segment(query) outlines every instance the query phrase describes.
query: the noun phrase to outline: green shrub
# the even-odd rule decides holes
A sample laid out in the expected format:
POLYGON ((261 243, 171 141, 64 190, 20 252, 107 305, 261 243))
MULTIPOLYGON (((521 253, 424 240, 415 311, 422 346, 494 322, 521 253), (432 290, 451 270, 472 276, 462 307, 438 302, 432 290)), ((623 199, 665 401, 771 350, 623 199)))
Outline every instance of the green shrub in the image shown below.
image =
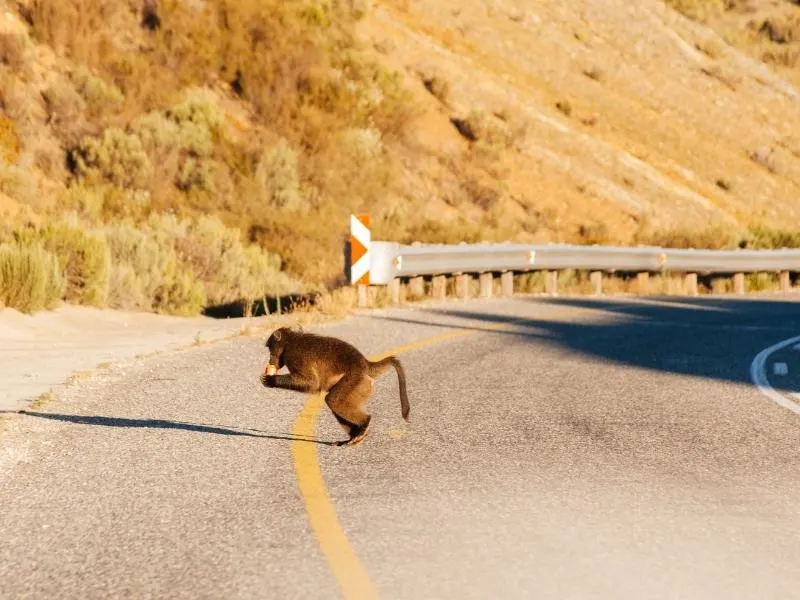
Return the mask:
POLYGON ((39 245, 25 245, 18 243, 0 245, 0 304, 28 313, 33 313, 43 309, 53 308, 62 297, 65 285, 56 256, 45 250, 39 245))
POLYGON ((107 227, 104 231, 112 257, 112 265, 109 296, 109 306, 129 310, 144 310, 176 315, 194 315, 199 313, 207 302, 203 283, 196 279, 193 272, 180 262, 174 247, 161 238, 154 237, 149 230, 141 230, 128 223, 107 227))
POLYGON ((217 104, 212 94, 202 89, 191 89, 187 93, 184 101, 174 106, 168 111, 167 116, 180 125, 192 124, 206 131, 214 132, 222 125, 225 119, 223 112, 217 104))
POLYGON ((106 242, 103 236, 85 230, 76 224, 65 221, 54 221, 38 229, 29 228, 17 232, 18 239, 23 243, 30 246, 39 244, 58 258, 59 266, 65 278, 66 284, 63 300, 73 303, 101 307, 106 305, 109 285, 110 265, 110 256, 106 242))
POLYGON ((102 78, 93 74, 84 66, 80 66, 72 73, 71 78, 77 91, 86 103, 86 107, 91 114, 98 115, 109 109, 119 107, 124 101, 124 96, 117 86, 106 81, 102 78))
POLYGON ((297 154, 288 144, 285 140, 280 140, 278 144, 266 149, 262 154, 256 169, 255 177, 259 190, 265 197, 268 203, 276 207, 294 211, 301 207, 302 198, 297 170, 297 154))
POLYGON ((136 135, 127 133, 117 128, 108 128, 103 134, 102 138, 85 137, 73 155, 78 176, 93 182, 106 180, 122 188, 144 188, 151 176, 153 168, 140 140, 136 135))
POLYGON ((157 168, 183 192, 195 188, 210 192, 216 191, 215 180, 217 169, 216 162, 211 159, 214 153, 216 133, 223 121, 223 115, 211 98, 198 92, 190 93, 188 99, 165 112, 154 111, 140 117, 132 124, 132 134, 138 137, 152 164, 157 168))
POLYGON ((266 252, 256 246, 246 246, 242 241, 240 231, 226 227, 217 217, 200 217, 197 221, 181 220, 173 215, 153 214, 148 221, 149 232, 160 245, 174 248, 180 262, 182 271, 190 273, 205 286, 207 302, 213 305, 248 299, 257 299, 264 295, 283 294, 301 290, 299 284, 280 271, 281 262, 278 256, 266 252))

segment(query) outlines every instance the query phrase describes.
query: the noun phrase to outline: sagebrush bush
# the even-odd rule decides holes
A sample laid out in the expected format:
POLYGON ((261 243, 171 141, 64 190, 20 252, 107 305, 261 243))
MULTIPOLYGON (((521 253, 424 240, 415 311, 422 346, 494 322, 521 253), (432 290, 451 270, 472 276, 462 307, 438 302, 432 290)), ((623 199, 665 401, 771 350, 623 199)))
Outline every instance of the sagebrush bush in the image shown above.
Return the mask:
POLYGON ((89 114, 99 116, 110 110, 120 107, 124 101, 124 96, 117 86, 90 72, 87 67, 81 65, 72 73, 71 78, 77 92, 83 99, 89 114))
POLYGON ((40 310, 55 307, 63 295, 65 284, 56 256, 37 244, 29 245, 18 243, 0 244, 0 304, 27 313, 34 313, 40 310))
POLYGON ((302 198, 297 170, 297 154, 288 144, 285 140, 281 139, 277 144, 264 150, 256 167, 255 178, 260 192, 268 203, 275 207, 290 210, 297 210, 302 205, 302 198))
POLYGON ((73 153, 73 157, 77 174, 82 178, 92 182, 108 181, 122 188, 145 188, 153 170, 152 164, 139 139, 135 134, 130 134, 118 128, 110 128, 105 130, 101 138, 87 137, 82 140, 79 146, 73 153))
POLYGON ((194 272, 180 261, 175 248, 163 239, 152 235, 151 231, 138 229, 129 222, 103 228, 112 257, 112 266, 109 295, 109 306, 129 310, 144 310, 168 314, 191 315, 199 313, 207 302, 203 282, 196 279, 194 272))
POLYGON ((207 300, 210 304, 221 304, 247 299, 256 299, 265 295, 284 294, 301 290, 299 284, 280 271, 281 262, 279 257, 243 243, 240 231, 227 227, 216 217, 201 217, 196 220, 179 219, 173 215, 155 214, 148 219, 148 230, 161 245, 169 245, 174 248, 183 267, 192 272, 194 277, 205 285, 207 300))
POLYGON ((76 223, 61 220, 47 223, 39 228, 26 228, 17 232, 17 238, 21 243, 31 246, 40 245, 58 258, 59 266, 66 282, 63 299, 72 303, 101 307, 106 305, 109 287, 110 265, 110 256, 106 242, 102 235, 88 231, 76 223))

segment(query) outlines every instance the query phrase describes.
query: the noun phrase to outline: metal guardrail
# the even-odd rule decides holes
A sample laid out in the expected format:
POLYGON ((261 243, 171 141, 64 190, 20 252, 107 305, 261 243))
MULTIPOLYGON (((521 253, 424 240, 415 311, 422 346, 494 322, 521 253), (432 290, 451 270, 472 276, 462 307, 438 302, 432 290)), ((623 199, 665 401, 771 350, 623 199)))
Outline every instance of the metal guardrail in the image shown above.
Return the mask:
POLYGON ((374 284, 388 284, 393 278, 408 278, 417 276, 450 275, 465 273, 574 269, 613 272, 656 272, 667 271, 706 274, 800 271, 800 250, 701 250, 642 247, 587 246, 559 244, 533 245, 511 243, 402 245, 397 243, 373 241, 371 251, 370 282, 374 284))

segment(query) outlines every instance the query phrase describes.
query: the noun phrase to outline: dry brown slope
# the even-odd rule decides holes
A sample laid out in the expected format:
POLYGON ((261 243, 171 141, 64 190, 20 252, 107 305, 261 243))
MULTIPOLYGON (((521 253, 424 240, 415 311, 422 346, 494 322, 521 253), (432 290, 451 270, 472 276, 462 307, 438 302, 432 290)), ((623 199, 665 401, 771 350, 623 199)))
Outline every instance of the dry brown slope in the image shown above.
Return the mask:
MULTIPOLYGON (((451 85, 447 107, 428 97, 429 146, 449 125, 448 116, 463 116, 473 109, 507 112, 526 122, 527 134, 507 173, 506 190, 523 208, 539 211, 557 230, 556 237, 567 236, 580 225, 599 223, 608 226, 612 241, 625 243, 640 226, 701 228, 718 224, 747 225, 757 221, 781 227, 800 226, 800 96, 790 83, 730 46, 712 30, 687 19, 657 0, 616 0, 557 3, 541 0, 438 0, 434 2, 376 1, 360 25, 360 34, 383 54, 386 61, 412 72, 438 72, 451 85)), ((410 170, 428 171, 430 162, 419 162, 410 170)))

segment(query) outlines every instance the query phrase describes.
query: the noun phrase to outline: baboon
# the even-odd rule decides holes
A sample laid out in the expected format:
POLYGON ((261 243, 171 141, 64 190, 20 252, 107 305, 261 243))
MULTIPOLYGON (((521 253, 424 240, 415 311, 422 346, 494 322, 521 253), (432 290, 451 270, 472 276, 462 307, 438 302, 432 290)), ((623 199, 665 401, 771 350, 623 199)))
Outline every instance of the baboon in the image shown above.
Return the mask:
POLYGON ((364 440, 372 416, 364 412, 363 407, 373 390, 374 380, 393 365, 398 376, 402 417, 407 421, 410 409, 407 395, 405 373, 399 360, 393 355, 373 363, 351 344, 337 338, 304 332, 293 331, 285 326, 274 331, 264 344, 270 351, 269 361, 261 377, 262 384, 266 387, 273 387, 309 393, 327 392, 325 400, 334 416, 349 436, 349 440, 337 442, 337 446, 358 444, 364 440), (290 373, 279 375, 275 373, 285 365, 290 373))

